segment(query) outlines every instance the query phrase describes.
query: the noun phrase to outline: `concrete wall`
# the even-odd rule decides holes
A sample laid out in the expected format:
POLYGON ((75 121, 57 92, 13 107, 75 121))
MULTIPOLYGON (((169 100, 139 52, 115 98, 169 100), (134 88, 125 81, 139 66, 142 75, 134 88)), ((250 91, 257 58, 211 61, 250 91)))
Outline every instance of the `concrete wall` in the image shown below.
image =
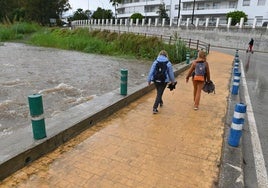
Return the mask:
POLYGON ((254 52, 261 52, 268 53, 268 29, 264 28, 245 28, 241 29, 237 28, 230 28, 222 27, 224 28, 208 27, 204 28, 198 27, 199 28, 188 26, 190 27, 173 27, 165 26, 167 27, 155 26, 137 26, 115 25, 81 25, 75 27, 87 27, 90 29, 96 29, 116 31, 124 32, 145 33, 161 35, 174 35, 175 32, 182 38, 189 38, 206 42, 211 44, 211 47, 217 47, 232 48, 237 49, 244 50, 248 47, 248 43, 252 37, 255 40, 254 45, 254 52))

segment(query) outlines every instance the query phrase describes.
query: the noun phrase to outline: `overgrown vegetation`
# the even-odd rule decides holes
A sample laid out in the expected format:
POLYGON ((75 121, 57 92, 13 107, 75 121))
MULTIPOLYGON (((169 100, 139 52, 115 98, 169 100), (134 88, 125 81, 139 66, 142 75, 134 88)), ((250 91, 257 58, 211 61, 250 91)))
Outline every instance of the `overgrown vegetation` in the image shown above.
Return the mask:
POLYGON ((47 29, 37 33, 33 35, 30 41, 32 44, 42 46, 59 48, 71 50, 76 50, 91 53, 130 57, 136 58, 149 59, 151 60, 154 59, 160 50, 165 49, 169 54, 170 60, 174 63, 178 63, 182 61, 185 57, 186 47, 182 42, 178 42, 174 44, 170 45, 166 44, 156 37, 149 37, 127 33, 120 34, 113 32, 96 30, 89 32, 88 29, 65 30, 59 29, 47 29), (176 51, 180 49, 180 52, 176 51))
POLYGON ((26 23, 25 22, 19 23, 20 22, 13 24, 4 24, 6 25, 0 24, 0 41, 16 40, 21 39, 22 39, 31 34, 40 30, 41 28, 38 24, 26 23))
POLYGON ((86 29, 81 28, 73 30, 57 28, 52 28, 40 27, 36 24, 18 23, 19 24, 7 25, 0 25, 0 41, 23 40, 29 44, 47 47, 51 47, 69 50, 75 50, 88 53, 104 54, 114 56, 121 56, 133 58, 153 60, 156 57, 160 50, 165 49, 169 53, 169 57, 172 63, 178 63, 185 60, 186 52, 187 49, 184 43, 178 39, 175 43, 170 45, 165 43, 156 37, 151 37, 129 33, 120 34, 115 32, 95 30, 90 32, 86 29))

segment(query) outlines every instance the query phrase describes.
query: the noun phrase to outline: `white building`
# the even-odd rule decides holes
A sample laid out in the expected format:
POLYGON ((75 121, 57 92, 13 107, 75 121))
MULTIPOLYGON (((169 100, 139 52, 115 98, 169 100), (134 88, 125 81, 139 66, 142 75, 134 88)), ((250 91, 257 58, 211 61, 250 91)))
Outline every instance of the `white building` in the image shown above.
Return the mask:
POLYGON ((222 22, 226 22, 226 15, 228 12, 237 11, 237 10, 245 12, 248 16, 248 23, 251 24, 255 18, 257 20, 257 24, 261 26, 264 22, 268 22, 268 0, 124 0, 123 3, 118 5, 117 12, 117 18, 128 18, 134 13, 141 13, 144 17, 149 18, 154 18, 158 17, 159 6, 164 3, 168 14, 171 19, 175 22, 177 22, 179 16, 185 21, 189 17, 192 21, 196 18, 199 18, 200 22, 205 21, 206 18, 209 18, 211 24, 215 24, 216 19, 219 18, 222 22))

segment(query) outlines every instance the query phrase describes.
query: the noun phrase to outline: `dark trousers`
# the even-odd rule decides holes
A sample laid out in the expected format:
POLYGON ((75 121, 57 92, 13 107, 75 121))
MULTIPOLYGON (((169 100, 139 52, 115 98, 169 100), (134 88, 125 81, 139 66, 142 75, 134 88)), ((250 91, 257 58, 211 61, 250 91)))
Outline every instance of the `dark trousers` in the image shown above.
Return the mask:
POLYGON ((160 103, 163 103, 162 96, 167 85, 167 83, 161 83, 155 82, 155 85, 157 92, 156 98, 153 106, 154 109, 157 109, 160 103))

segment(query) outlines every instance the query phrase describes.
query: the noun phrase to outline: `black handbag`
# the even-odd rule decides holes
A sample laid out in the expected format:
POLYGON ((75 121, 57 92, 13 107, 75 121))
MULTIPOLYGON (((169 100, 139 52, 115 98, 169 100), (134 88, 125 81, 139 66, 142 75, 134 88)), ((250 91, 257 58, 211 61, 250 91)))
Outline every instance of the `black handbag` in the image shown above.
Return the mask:
POLYGON ((205 83, 202 89, 203 91, 209 94, 209 93, 213 93, 213 91, 215 95, 215 84, 211 81, 208 82, 205 82, 205 83))

